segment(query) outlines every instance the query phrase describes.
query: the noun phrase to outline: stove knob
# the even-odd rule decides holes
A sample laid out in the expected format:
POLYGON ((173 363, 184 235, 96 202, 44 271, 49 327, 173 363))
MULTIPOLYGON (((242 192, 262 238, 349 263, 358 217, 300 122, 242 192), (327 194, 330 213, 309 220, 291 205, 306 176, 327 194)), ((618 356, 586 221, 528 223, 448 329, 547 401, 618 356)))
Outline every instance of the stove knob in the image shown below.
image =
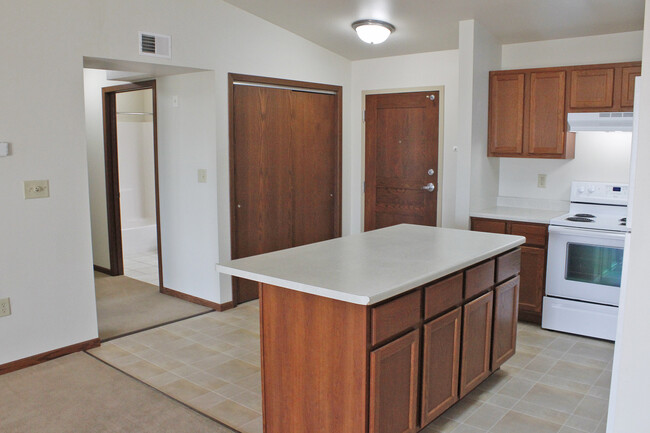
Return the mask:
POLYGON ((593 186, 589 186, 588 188, 588 192, 591 193, 595 192, 595 186, 591 185, 593 186))
POLYGON ((578 188, 578 192, 581 194, 585 192, 585 187, 583 186, 581 186, 578 188))

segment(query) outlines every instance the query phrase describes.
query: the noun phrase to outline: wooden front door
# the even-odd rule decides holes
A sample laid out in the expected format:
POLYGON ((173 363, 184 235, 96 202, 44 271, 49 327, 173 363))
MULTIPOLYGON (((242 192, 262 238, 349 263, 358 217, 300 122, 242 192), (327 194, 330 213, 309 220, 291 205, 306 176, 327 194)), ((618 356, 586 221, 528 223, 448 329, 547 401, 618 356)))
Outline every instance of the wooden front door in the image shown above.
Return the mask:
MULTIPOLYGON (((236 259, 329 239, 340 236, 340 92, 316 93, 283 86, 268 87, 237 83, 236 78, 232 85, 231 164, 231 194, 232 258, 236 259)), ((233 296, 235 304, 258 298, 258 286, 256 282, 234 278, 233 296)))
POLYGON ((366 96, 365 163, 365 231, 405 223, 435 226, 437 220, 439 106, 439 91, 370 95, 366 96))

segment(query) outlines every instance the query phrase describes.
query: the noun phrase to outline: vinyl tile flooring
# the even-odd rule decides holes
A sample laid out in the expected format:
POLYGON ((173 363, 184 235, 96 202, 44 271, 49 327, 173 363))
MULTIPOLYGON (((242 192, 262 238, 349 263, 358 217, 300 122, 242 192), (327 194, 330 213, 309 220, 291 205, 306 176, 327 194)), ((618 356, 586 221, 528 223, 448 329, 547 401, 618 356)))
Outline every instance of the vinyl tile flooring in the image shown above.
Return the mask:
POLYGON ((158 286, 159 285, 158 262, 158 258, 156 250, 149 252, 125 253, 123 259, 124 275, 134 279, 158 286))
MULTIPOLYGON (((517 354, 476 389, 422 431, 428 433, 605 433, 613 353, 613 343, 542 330, 539 326, 519 323, 517 354)), ((195 409, 244 433, 262 433, 259 333, 259 308, 257 302, 251 302, 229 311, 211 313, 112 341, 89 353, 195 409)))

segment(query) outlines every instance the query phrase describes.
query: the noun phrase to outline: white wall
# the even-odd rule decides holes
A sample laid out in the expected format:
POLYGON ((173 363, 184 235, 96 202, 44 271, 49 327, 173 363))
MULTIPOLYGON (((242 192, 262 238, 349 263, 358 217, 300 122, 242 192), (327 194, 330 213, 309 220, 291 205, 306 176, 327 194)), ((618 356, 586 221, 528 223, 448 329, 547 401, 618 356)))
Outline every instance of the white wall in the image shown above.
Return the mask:
POLYGON ((594 132, 583 132, 577 133, 576 140, 575 159, 570 160, 499 158, 501 166, 499 181, 499 193, 503 197, 529 198, 556 201, 568 201, 570 197, 570 185, 572 180, 614 182, 628 183, 629 179, 629 172, 631 141, 631 133, 619 132, 614 133, 594 132), (537 188, 537 174, 547 174, 547 188, 537 188))
MULTIPOLYGON (((650 345, 647 338, 650 333, 650 320, 648 320, 648 305, 650 305, 650 287, 647 270, 650 259, 648 248, 650 241, 650 225, 646 223, 650 212, 650 172, 647 168, 650 164, 650 81, 644 65, 642 73, 644 81, 640 91, 640 98, 636 100, 639 118, 638 145, 636 159, 631 213, 632 233, 626 240, 624 268, 616 343, 615 347, 607 429, 608 433, 638 432, 647 431, 650 424, 650 412, 648 408, 648 389, 650 389, 650 375, 647 370, 650 363, 650 345)), ((644 35, 643 64, 650 65, 650 31, 644 35)), ((650 0, 647 0, 645 10, 645 27, 650 29, 650 0)))
MULTIPOLYGON (((0 129, 3 139, 13 143, 13 155, 0 161, 0 238, 7 247, 0 249, 0 297, 12 297, 12 316, 0 319, 1 364, 97 337, 97 331, 93 281, 86 138, 84 122, 83 56, 174 65, 214 70, 212 100, 216 109, 210 119, 216 133, 207 145, 207 140, 197 150, 183 142, 183 150, 206 158, 202 163, 216 183, 206 185, 193 183, 185 195, 206 197, 205 203, 193 203, 202 224, 188 227, 187 235, 199 243, 174 252, 188 262, 195 260, 197 273, 174 289, 210 294, 214 302, 227 302, 231 295, 228 278, 221 287, 213 263, 229 258, 228 133, 227 72, 235 72, 340 85, 350 88, 350 62, 291 33, 218 0, 101 0, 90 2, 79 0, 34 0, 21 3, 20 7, 4 2, 0 16, 0 55, 4 66, 0 68, 3 103, 0 107, 0 129), (173 59, 157 59, 138 55, 137 34, 141 30, 172 35, 173 59), (51 195, 49 199, 25 201, 22 194, 22 181, 28 179, 50 179, 51 195)), ((344 122, 343 141, 344 180, 343 215, 344 232, 350 232, 350 198, 351 156, 349 122, 344 122)), ((183 184, 183 175, 196 181, 196 171, 177 168, 177 185, 183 184)), ((348 119, 350 99, 348 94, 344 98, 343 116, 348 119)))
MULTIPOLYGON (((574 180, 627 182, 629 174, 629 135, 578 133, 576 143, 576 155, 574 160, 555 160, 520 158, 490 158, 500 160, 499 177, 499 196, 510 197, 529 199, 546 199, 552 202, 569 200, 570 182, 574 180), (537 174, 547 174, 547 185, 545 189, 537 188, 537 174)), ((510 44, 502 46, 502 58, 501 69, 511 69, 634 61, 641 61, 642 31, 517 44, 510 44)))
POLYGON ((456 156, 452 149, 457 144, 458 104, 458 50, 444 51, 357 61, 352 62, 351 107, 351 115, 343 119, 350 119, 352 137, 350 161, 353 175, 350 181, 351 195, 350 220, 352 233, 361 232, 363 225, 362 205, 363 201, 362 186, 364 175, 363 171, 365 154, 363 136, 365 125, 362 120, 363 92, 379 92, 387 90, 408 91, 437 86, 444 86, 444 106, 441 111, 443 132, 443 160, 439 164, 442 174, 442 201, 437 205, 442 206, 442 218, 438 225, 453 226, 455 218, 456 172, 456 156))
POLYGON ((459 145, 462 159, 467 162, 459 166, 458 190, 456 214, 456 227, 468 228, 470 210, 482 209, 496 205, 496 199, 498 194, 499 160, 487 157, 487 141, 489 86, 489 71, 500 68, 501 60, 501 45, 479 22, 470 20, 460 22, 459 48, 460 66, 460 85, 459 118, 463 120, 459 127, 459 145))

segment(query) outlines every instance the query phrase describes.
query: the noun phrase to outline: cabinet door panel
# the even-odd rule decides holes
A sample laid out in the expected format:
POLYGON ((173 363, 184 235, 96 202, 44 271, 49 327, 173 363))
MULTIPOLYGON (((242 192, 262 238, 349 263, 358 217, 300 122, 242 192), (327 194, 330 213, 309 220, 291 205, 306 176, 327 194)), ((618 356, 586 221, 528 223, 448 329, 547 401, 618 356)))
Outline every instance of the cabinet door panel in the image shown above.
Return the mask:
POLYGON ((465 305, 463 309, 463 327, 460 387, 460 397, 463 397, 490 375, 490 360, 493 308, 493 291, 490 292, 465 305))
POLYGON ((492 74, 490 79, 489 116, 489 147, 489 156, 496 156, 500 154, 522 154, 524 138, 523 133, 524 127, 525 73, 510 73, 508 74, 492 74))
POLYGON ((424 426, 433 420, 458 400, 458 379, 460 355, 461 315, 462 308, 460 307, 424 325, 422 392, 422 418, 421 425, 424 426))
POLYGON ((556 71, 552 72, 531 72, 530 109, 530 116, 528 142, 528 155, 562 155, 564 150, 565 123, 565 93, 566 71, 556 71))
POLYGON ((370 433, 415 433, 417 429, 417 416, 418 370, 420 331, 416 330, 370 353, 370 433))
POLYGON ((514 355, 516 346, 519 284, 520 279, 518 276, 496 287, 494 293, 494 318, 492 348, 492 359, 491 370, 494 371, 502 365, 507 360, 514 355))
POLYGON ((521 282, 519 301, 520 311, 533 312, 541 314, 542 308, 542 300, 544 292, 545 261, 546 257, 546 249, 527 247, 521 247, 521 270, 520 274, 521 282))
POLYGON ((605 109, 612 108, 614 104, 613 96, 614 92, 614 76, 615 68, 611 68, 587 69, 572 70, 571 74, 570 95, 570 109, 593 108, 601 108, 605 109))
POLYGON ((641 66, 634 66, 630 67, 626 67, 622 68, 622 82, 621 103, 621 107, 624 108, 632 109, 634 105, 635 78, 641 75, 641 66))

